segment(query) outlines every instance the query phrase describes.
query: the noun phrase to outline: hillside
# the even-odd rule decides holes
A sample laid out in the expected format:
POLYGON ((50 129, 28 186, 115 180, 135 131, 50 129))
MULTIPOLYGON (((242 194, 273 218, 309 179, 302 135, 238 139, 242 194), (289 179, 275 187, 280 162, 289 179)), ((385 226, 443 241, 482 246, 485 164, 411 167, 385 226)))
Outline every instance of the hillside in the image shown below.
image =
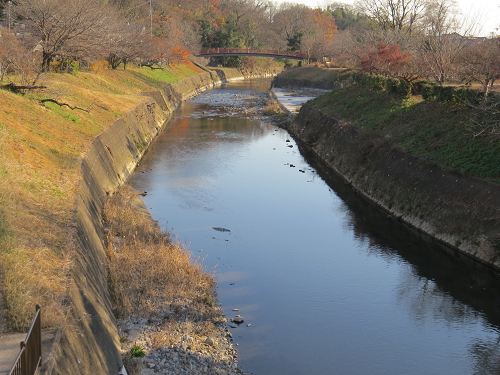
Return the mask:
POLYGON ((500 137, 491 135, 478 134, 478 126, 494 120, 494 116, 464 105, 431 101, 424 101, 419 94, 403 100, 385 91, 371 89, 365 86, 354 84, 340 88, 341 83, 347 82, 352 73, 348 71, 310 67, 291 70, 280 74, 274 82, 279 85, 324 86, 327 82, 330 88, 337 87, 336 89, 311 101, 309 105, 325 114, 348 123, 360 129, 384 138, 392 144, 411 154, 459 171, 468 175, 482 178, 495 182, 500 182, 500 137))
POLYGON ((73 249, 72 237, 74 233, 74 205, 81 158, 94 138, 104 130, 119 116, 143 101, 144 97, 136 94, 143 91, 151 91, 201 72, 196 66, 183 64, 163 70, 152 70, 148 68, 133 68, 125 70, 103 70, 96 72, 80 72, 76 75, 48 73, 43 76, 40 83, 48 88, 20 95, 0 89, 0 249, 2 308, 0 333, 10 329, 23 329, 31 319, 36 302, 44 306, 44 326, 55 326, 65 314, 64 300, 73 249), (51 99, 79 109, 73 109, 50 102, 41 102, 45 99, 51 99))

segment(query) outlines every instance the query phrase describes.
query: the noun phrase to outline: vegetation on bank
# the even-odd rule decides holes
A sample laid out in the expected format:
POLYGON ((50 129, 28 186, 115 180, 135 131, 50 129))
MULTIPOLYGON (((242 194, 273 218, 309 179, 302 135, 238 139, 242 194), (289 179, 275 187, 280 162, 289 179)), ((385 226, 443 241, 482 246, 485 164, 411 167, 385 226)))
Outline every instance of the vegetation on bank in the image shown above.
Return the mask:
MULTIPOLYGON (((185 337, 190 337, 189 350, 199 352, 200 356, 215 359, 217 350, 226 352, 227 348, 219 348, 214 342, 222 342, 221 337, 225 337, 224 325, 226 321, 221 308, 218 304, 213 276, 204 272, 202 266, 182 245, 174 243, 168 233, 163 232, 144 207, 136 191, 132 190, 129 186, 125 186, 108 199, 104 208, 104 215, 106 238, 106 252, 108 257, 109 283, 113 308, 116 318, 142 317, 160 323, 146 334, 152 348, 158 349, 181 348, 185 337)), ((139 373, 143 363, 134 359, 133 351, 145 354, 141 348, 134 344, 131 350, 126 350, 124 361, 128 374, 139 373)), ((129 348, 127 336, 122 336, 120 340, 125 348, 129 348)))
MULTIPOLYGON (((340 119, 364 130, 383 136, 394 144, 409 153, 420 156, 444 166, 456 169, 466 174, 490 180, 496 182, 500 182, 500 137, 492 131, 481 131, 490 128, 497 121, 495 112, 447 101, 441 102, 425 100, 419 95, 395 95, 390 90, 378 89, 359 83, 355 83, 334 90, 311 101, 310 105, 333 117, 340 119)), ((329 73, 328 79, 342 81, 346 79, 339 71, 329 73)), ((298 69, 294 74, 300 76, 298 69)), ((312 75, 312 70, 305 74, 312 75)))
POLYGON ((133 315, 150 318, 159 314, 163 310, 177 309, 182 310, 188 302, 192 310, 192 320, 203 322, 217 315, 213 309, 216 305, 215 300, 215 283, 211 275, 204 273, 202 268, 181 245, 173 243, 169 234, 162 231, 146 210, 140 211, 138 193, 125 186, 117 192, 105 203, 104 214, 106 237, 106 251, 109 261, 110 288, 115 316, 121 318, 133 315))
POLYGON ((8 329, 25 329, 32 319, 34 304, 39 303, 44 306, 44 326, 54 326, 63 319, 67 309, 64 303, 74 244, 74 205, 78 182, 80 161, 93 139, 122 114, 138 105, 145 97, 135 94, 142 91, 151 91, 203 71, 192 64, 171 65, 163 70, 130 67, 126 70, 101 70, 97 72, 81 72, 75 75, 49 73, 42 75, 39 83, 48 88, 23 94, 0 90, 0 195, 0 260, 1 284, 0 333, 8 329), (49 98, 81 109, 75 109, 42 100, 49 98))

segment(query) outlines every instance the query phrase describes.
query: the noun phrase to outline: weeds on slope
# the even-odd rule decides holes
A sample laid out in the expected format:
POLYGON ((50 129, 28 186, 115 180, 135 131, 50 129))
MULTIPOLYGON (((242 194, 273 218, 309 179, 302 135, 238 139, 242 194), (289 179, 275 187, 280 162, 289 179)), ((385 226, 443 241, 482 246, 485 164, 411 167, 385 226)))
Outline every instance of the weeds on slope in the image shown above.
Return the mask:
POLYGON ((161 230, 156 222, 152 220, 148 212, 138 211, 138 197, 136 192, 127 187, 114 194, 105 205, 105 219, 110 288, 112 293, 115 313, 118 317, 126 317, 132 315, 147 317, 155 316, 159 311, 175 309, 186 311, 191 320, 211 319, 214 313, 215 299, 215 283, 211 275, 204 273, 201 265, 180 245, 173 243, 169 235, 161 230), (184 309, 188 304, 190 309, 184 309))
POLYGON ((463 173, 500 183, 500 136, 475 137, 471 127, 476 122, 486 121, 485 115, 475 109, 450 103, 441 103, 424 101, 419 97, 412 97, 406 100, 397 99, 387 93, 373 90, 356 85, 334 90, 311 101, 312 106, 333 117, 342 119, 359 128, 368 131, 375 131, 405 151, 425 158, 436 163, 459 170, 463 173))

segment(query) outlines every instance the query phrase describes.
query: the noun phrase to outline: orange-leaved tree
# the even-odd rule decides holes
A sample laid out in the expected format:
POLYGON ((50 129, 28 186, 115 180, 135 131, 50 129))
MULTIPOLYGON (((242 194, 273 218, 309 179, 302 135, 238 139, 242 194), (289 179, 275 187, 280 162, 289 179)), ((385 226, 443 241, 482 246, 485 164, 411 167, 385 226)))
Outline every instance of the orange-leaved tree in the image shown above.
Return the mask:
POLYGON ((368 45, 361 59, 361 71, 388 76, 397 76, 405 72, 409 65, 411 60, 411 57, 409 53, 405 51, 400 51, 399 45, 393 44, 389 46, 383 43, 379 43, 375 46, 368 45))

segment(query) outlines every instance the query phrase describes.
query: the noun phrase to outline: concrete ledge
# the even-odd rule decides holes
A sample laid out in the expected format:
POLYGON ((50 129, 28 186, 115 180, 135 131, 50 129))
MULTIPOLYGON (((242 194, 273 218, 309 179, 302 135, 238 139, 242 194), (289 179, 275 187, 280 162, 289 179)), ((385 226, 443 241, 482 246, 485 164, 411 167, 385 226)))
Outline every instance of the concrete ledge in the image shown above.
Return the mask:
POLYGON ((244 78, 237 70, 218 70, 204 73, 170 85, 161 90, 144 93, 145 99, 141 104, 117 120, 105 131, 96 138, 81 162, 81 180, 74 212, 76 220, 75 239, 78 250, 74 260, 71 283, 67 300, 71 307, 71 315, 68 325, 60 330, 60 343, 52 348, 50 365, 45 366, 45 374, 77 375, 118 374, 122 367, 119 339, 108 289, 107 261, 104 243, 102 215, 106 197, 125 183, 152 142, 164 125, 167 118, 182 101, 202 91, 226 81, 244 78))

